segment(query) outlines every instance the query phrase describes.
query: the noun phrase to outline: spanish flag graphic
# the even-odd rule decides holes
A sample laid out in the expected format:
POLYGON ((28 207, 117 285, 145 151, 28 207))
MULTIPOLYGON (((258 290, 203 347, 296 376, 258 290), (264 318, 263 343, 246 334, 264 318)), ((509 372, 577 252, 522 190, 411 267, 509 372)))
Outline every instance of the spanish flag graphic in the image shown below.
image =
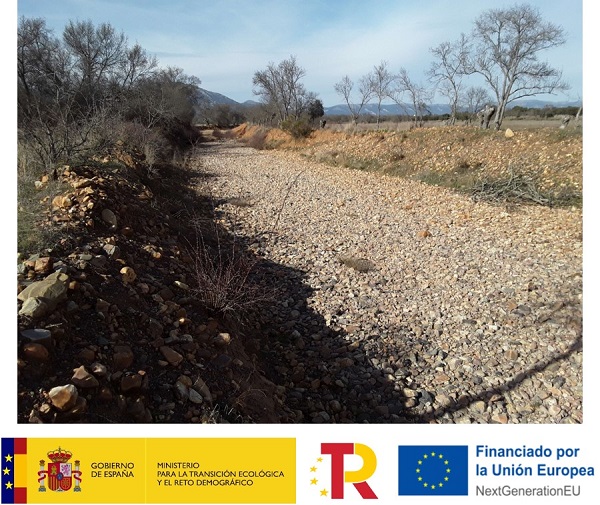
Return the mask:
POLYGON ((27 479, 26 475, 27 471, 26 467, 27 449, 27 438, 2 438, 2 493, 1 497, 2 503, 11 503, 20 504, 27 503, 27 479))

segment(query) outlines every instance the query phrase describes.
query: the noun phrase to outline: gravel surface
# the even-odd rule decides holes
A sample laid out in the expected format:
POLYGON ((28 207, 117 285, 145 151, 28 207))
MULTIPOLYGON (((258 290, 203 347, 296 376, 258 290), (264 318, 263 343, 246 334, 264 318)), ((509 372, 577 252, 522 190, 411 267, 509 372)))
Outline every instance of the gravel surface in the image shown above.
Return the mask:
POLYGON ((276 384, 285 388, 285 403, 295 422, 544 423, 582 423, 582 217, 580 209, 551 209, 535 206, 497 207, 418 182, 318 164, 290 152, 258 151, 230 141, 210 144, 199 157, 200 168, 214 175, 205 187, 220 204, 217 210, 224 223, 273 266, 273 282, 283 293, 256 323, 256 333, 262 336, 266 374, 276 384))

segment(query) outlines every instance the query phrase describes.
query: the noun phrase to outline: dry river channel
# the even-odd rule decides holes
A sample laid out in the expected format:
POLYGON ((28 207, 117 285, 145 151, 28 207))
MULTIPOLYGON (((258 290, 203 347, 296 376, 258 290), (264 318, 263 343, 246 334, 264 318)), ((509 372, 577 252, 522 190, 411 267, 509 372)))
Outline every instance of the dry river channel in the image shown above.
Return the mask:
POLYGON ((413 181, 316 163, 296 152, 260 151, 227 141, 212 143, 200 151, 195 167, 210 175, 201 189, 214 199, 220 222, 270 266, 271 282, 278 294, 256 317, 252 331, 261 336, 265 375, 279 387, 292 423, 579 423, 583 422, 582 269, 582 209, 555 209, 538 206, 511 206, 474 201, 468 196, 413 181))

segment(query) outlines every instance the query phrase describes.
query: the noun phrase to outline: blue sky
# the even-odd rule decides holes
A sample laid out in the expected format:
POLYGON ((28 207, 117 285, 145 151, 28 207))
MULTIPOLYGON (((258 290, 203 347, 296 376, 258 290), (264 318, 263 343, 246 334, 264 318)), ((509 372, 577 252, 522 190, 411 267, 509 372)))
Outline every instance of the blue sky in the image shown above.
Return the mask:
MULTIPOLYGON (((224 94, 238 101, 252 99, 252 76, 256 71, 294 55, 307 74, 303 81, 308 90, 316 92, 327 107, 342 101, 332 88, 346 73, 355 81, 385 59, 393 72, 404 66, 415 81, 425 81, 424 73, 432 61, 429 49, 442 42, 456 40, 462 32, 469 33, 478 14, 490 8, 515 5, 514 0, 431 0, 418 2, 411 0, 195 0, 20 0, 17 5, 18 16, 42 17, 58 36, 69 20, 90 20, 95 24, 107 22, 126 35, 131 43, 136 42, 158 58, 160 66, 177 66, 200 79, 204 88, 224 94)), ((561 25, 567 33, 567 43, 544 54, 543 58, 563 71, 563 78, 573 87, 569 92, 548 98, 552 100, 577 100, 582 98, 582 3, 592 3, 570 0, 529 0, 529 4, 539 8, 544 20, 561 25)))

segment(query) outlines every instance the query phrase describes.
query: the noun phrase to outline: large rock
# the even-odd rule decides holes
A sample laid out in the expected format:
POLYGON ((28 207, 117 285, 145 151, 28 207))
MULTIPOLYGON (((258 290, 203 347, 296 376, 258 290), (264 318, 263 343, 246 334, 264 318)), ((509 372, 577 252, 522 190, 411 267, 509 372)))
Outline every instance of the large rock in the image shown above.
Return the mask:
POLYGON ((52 204, 53 208, 67 209, 71 207, 73 205, 73 201, 72 200, 71 195, 58 195, 53 199, 52 204))
POLYGON ((85 369, 83 365, 73 370, 74 374, 71 379, 72 383, 81 388, 94 388, 99 386, 99 383, 97 379, 85 369))
POLYGON ((113 211, 109 209, 104 209, 101 214, 102 219, 107 223, 115 227, 117 226, 117 218, 113 211))
POLYGON ((58 386, 51 389, 48 394, 53 406, 62 412, 67 411, 74 407, 76 405, 78 397, 78 390, 74 385, 70 384, 62 386, 58 386))
POLYGON ((41 344, 48 348, 52 348, 52 335, 50 331, 46 329, 40 328, 35 328, 33 329, 29 329, 21 330, 20 334, 22 338, 29 342, 41 344))
POLYGON ((41 363, 49 361, 50 355, 48 349, 43 345, 38 343, 28 342, 23 347, 23 356, 27 361, 31 361, 41 363))
POLYGON ((50 307, 44 300, 43 298, 33 297, 26 299, 18 313, 20 315, 36 319, 40 318, 46 315, 51 312, 50 307))
POLYGON ((137 373, 130 375, 126 375, 121 378, 121 382, 120 384, 121 388, 121 392, 125 394, 139 390, 142 386, 143 382, 143 377, 137 373))
POLYGON ((53 259, 50 257, 41 257, 36 260, 34 266, 34 271, 37 273, 48 274, 52 269, 53 263, 53 259))
POLYGON ((69 277, 65 274, 55 272, 44 279, 33 283, 28 286, 16 296, 18 299, 24 302, 30 298, 36 298, 40 299, 48 305, 48 310, 54 310, 58 304, 66 299, 68 286, 69 277))
POLYGON ((126 266, 120 270, 121 276, 122 274, 122 279, 125 284, 129 284, 135 281, 135 280, 137 276, 133 268, 126 266))
POLYGON ((167 361, 173 366, 178 366, 183 360, 183 356, 179 353, 171 348, 167 346, 161 346, 160 351, 167 361))

